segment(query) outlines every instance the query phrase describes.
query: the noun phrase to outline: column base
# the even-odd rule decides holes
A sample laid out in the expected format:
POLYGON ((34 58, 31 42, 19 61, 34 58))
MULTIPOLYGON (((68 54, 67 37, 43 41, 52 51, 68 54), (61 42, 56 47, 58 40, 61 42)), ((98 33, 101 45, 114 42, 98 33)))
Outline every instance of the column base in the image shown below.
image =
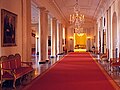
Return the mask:
POLYGON ((50 58, 55 58, 57 56, 50 56, 50 58))
POLYGON ((60 53, 57 55, 63 55, 65 53, 60 53))
POLYGON ((46 62, 49 62, 51 60, 47 59, 46 62))
POLYGON ((47 62, 45 61, 40 61, 39 64, 45 64, 47 62))

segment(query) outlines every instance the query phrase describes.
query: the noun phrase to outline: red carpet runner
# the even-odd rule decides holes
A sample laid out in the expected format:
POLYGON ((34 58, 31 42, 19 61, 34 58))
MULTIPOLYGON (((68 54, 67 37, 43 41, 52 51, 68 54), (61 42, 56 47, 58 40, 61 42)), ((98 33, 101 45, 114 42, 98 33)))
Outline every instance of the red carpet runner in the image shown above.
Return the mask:
POLYGON ((78 53, 72 52, 74 53, 70 53, 64 57, 64 58, 57 62, 57 64, 56 64, 42 75, 37 78, 30 83, 31 84, 27 86, 26 85, 25 90, 120 90, 119 88, 113 81, 110 77, 105 75, 98 65, 90 55, 89 53, 78 53), (111 83, 112 82, 114 83, 111 83))

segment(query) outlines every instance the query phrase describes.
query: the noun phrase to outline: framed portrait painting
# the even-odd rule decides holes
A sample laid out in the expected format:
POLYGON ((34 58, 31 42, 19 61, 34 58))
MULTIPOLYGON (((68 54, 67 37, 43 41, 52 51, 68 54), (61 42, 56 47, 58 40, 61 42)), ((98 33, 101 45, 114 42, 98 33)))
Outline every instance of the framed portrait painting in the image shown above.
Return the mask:
POLYGON ((1 23, 2 27, 1 25, 2 34, 1 32, 2 36, 1 34, 2 38, 2 45, 3 47, 10 46, 16 46, 16 27, 17 19, 17 15, 11 12, 4 9, 1 9, 1 20, 2 22, 1 23))

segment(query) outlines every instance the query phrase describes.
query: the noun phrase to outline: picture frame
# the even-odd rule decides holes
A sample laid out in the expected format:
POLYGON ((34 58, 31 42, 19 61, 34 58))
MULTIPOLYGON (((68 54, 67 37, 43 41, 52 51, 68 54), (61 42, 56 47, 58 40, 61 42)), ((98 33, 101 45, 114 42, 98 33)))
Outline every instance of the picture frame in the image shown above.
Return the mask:
POLYGON ((11 46, 16 46, 16 31, 17 19, 17 15, 11 12, 4 9, 1 9, 1 26, 2 34, 1 32, 2 36, 1 34, 2 38, 1 37, 2 40, 1 41, 3 42, 1 43, 3 48, 4 47, 11 46))

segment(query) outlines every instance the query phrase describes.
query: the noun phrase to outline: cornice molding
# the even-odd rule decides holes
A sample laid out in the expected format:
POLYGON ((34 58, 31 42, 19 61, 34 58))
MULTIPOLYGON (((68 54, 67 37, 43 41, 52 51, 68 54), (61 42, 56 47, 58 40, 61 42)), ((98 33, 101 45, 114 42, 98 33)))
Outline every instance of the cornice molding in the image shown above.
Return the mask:
POLYGON ((98 7, 94 15, 94 17, 98 18, 104 14, 105 14, 105 13, 109 8, 110 6, 111 8, 112 4, 117 0, 110 0, 112 1, 108 0, 100 0, 99 6, 98 7))
POLYGON ((50 5, 61 15, 64 21, 68 24, 69 23, 64 14, 60 8, 57 4, 55 0, 49 0, 50 5))
POLYGON ((48 9, 49 13, 48 14, 53 17, 56 17, 60 22, 65 24, 69 22, 67 21, 65 15, 62 14, 64 14, 58 6, 55 1, 56 0, 31 0, 37 4, 38 8, 41 7, 45 7, 47 11, 48 9))

